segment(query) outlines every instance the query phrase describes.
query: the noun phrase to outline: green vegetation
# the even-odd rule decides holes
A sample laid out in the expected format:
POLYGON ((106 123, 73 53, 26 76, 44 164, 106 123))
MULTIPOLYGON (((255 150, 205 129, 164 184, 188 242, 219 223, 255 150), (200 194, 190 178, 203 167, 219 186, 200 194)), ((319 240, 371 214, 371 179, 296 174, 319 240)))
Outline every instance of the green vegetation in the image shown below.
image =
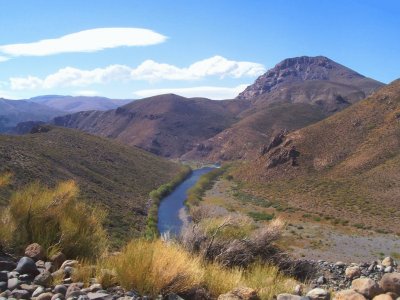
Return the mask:
POLYGON ((158 208, 162 199, 167 196, 183 181, 190 175, 192 171, 189 166, 183 166, 179 174, 175 176, 171 182, 162 185, 156 189, 150 192, 149 196, 151 200, 151 205, 149 209, 148 214, 145 235, 148 238, 152 238, 158 236, 158 231, 157 227, 158 219, 158 208))
POLYGON ((17 253, 21 253, 29 243, 38 242, 49 252, 56 249, 62 251, 69 257, 95 258, 105 251, 109 240, 102 225, 106 214, 102 209, 90 207, 85 203, 78 201, 78 188, 74 181, 65 181, 51 189, 36 183, 30 185, 13 194, 8 206, 0 213, 0 243, 17 253))
POLYGON ((213 170, 201 176, 195 185, 190 189, 188 191, 186 203, 189 207, 191 206, 195 206, 199 204, 203 197, 205 192, 212 187, 216 180, 225 173, 230 166, 230 165, 227 164, 219 168, 213 170))
POLYGON ((91 135, 75 130, 48 126, 48 132, 15 136, 0 135, 0 173, 13 172, 13 183, 0 190, 0 211, 7 205, 12 193, 33 182, 37 181, 51 188, 56 187, 60 182, 72 179, 79 183, 80 192, 77 196, 79 201, 104 209, 107 213, 107 217, 104 221, 104 225, 110 235, 112 247, 118 247, 123 245, 132 238, 142 236, 146 225, 148 194, 154 189, 163 184, 172 180, 180 171, 179 165, 136 148, 126 146, 111 140, 91 135))
POLYGON ((275 216, 274 214, 270 214, 262 212, 249 212, 248 215, 249 216, 256 221, 268 221, 272 220, 275 216))

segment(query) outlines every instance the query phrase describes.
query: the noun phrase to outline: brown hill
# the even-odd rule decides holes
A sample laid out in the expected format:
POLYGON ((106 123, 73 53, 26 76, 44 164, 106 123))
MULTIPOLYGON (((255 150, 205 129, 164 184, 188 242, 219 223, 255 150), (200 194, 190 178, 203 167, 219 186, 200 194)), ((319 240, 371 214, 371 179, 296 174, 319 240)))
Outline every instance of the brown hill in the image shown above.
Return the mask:
POLYGON ((258 78, 256 82, 239 95, 237 99, 243 99, 252 103, 250 108, 240 114, 241 120, 233 126, 208 140, 201 143, 189 153, 183 157, 187 159, 224 160, 229 160, 242 158, 247 159, 255 156, 259 149, 275 135, 282 131, 292 131, 309 125, 347 107, 364 98, 383 84, 363 76, 325 57, 301 57, 286 59, 258 78))
POLYGON ((260 155, 252 161, 241 166, 236 173, 237 177, 249 184, 253 190, 265 197, 277 199, 289 206, 331 217, 339 218, 359 227, 370 227, 400 233, 400 204, 399 200, 400 184, 400 79, 380 89, 371 96, 332 116, 317 123, 284 136, 277 137, 270 146, 266 145, 260 155), (390 223, 381 221, 390 214, 390 223))
POLYGON ((81 190, 81 197, 91 203, 97 204, 103 207, 108 211, 107 226, 114 239, 125 240, 131 236, 139 233, 144 227, 146 218, 148 194, 153 189, 171 180, 180 170, 179 165, 173 163, 134 147, 128 147, 112 140, 94 136, 75 130, 63 128, 40 126, 40 133, 15 136, 0 135, 0 173, 7 171, 14 173, 14 181, 9 191, 2 191, 0 195, 0 209, 8 197, 10 191, 37 180, 47 185, 53 186, 62 180, 75 179, 81 190))
POLYGON ((55 118, 54 123, 60 126, 75 128, 95 134, 115 139, 126 144, 139 147, 156 154, 167 157, 178 157, 192 149, 194 145, 215 135, 227 128, 237 121, 236 115, 249 106, 248 102, 239 100, 223 101, 215 101, 203 98, 186 98, 171 94, 167 94, 134 101, 117 109, 104 112, 95 111, 83 112, 55 118))

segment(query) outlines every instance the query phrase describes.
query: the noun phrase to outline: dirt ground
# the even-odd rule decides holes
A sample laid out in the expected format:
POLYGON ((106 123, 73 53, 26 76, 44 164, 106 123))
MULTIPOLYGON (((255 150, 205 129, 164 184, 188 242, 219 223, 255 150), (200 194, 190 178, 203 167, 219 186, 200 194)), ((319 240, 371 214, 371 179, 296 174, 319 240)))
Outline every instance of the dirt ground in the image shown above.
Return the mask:
MULTIPOLYGON (((400 239, 395 235, 377 233, 373 231, 355 228, 350 226, 334 225, 323 219, 309 216, 303 212, 291 211, 293 212, 281 211, 273 207, 264 205, 261 200, 255 201, 241 201, 237 196, 237 186, 233 182, 221 179, 206 194, 204 198, 204 203, 220 206, 225 208, 229 211, 234 211, 249 215, 256 214, 283 218, 287 224, 283 238, 280 245, 295 257, 307 259, 333 261, 342 261, 347 263, 356 262, 354 263, 369 262, 390 255, 394 257, 400 258, 400 239)), ((269 221, 257 220, 257 224, 269 221)))

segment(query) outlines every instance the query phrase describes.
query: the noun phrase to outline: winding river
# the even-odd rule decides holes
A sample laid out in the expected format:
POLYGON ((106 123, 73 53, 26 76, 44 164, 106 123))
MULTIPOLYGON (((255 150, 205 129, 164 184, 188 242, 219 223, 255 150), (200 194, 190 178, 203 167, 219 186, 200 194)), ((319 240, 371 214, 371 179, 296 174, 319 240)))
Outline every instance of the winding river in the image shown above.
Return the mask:
POLYGON ((187 195, 187 191, 196 184, 199 179, 201 175, 205 174, 216 168, 214 167, 203 167, 203 168, 194 170, 189 177, 185 180, 169 195, 162 200, 159 207, 158 214, 158 229, 161 235, 168 232, 172 235, 178 235, 180 232, 184 221, 187 220, 186 213, 186 208, 184 203, 186 199, 187 195))

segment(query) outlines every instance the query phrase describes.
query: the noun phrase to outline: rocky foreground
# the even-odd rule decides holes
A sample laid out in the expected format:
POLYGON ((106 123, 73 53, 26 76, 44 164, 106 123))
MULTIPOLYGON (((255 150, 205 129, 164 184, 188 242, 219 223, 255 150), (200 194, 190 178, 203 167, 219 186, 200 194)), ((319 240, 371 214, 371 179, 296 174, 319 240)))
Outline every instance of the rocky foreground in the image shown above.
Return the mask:
MULTIPOLYGON (((74 260, 67 260, 64 254, 58 252, 46 261, 42 247, 37 244, 31 244, 26 249, 24 257, 17 259, 0 252, 0 300, 7 299, 63 300, 68 299, 86 300, 117 299, 123 300, 138 299, 151 299, 147 296, 139 295, 135 290, 127 291, 118 286, 105 289, 94 278, 90 279, 91 285, 86 285, 82 282, 74 282, 73 275, 80 262, 74 260)), ((292 294, 282 294, 276 295, 276 300, 363 300, 367 299, 380 300, 400 299, 400 275, 397 271, 397 264, 390 256, 383 260, 360 264, 346 264, 342 262, 331 263, 323 261, 309 261, 310 265, 314 266, 315 272, 307 284, 298 284, 292 294)), ((219 296, 217 300, 252 300, 259 299, 256 290, 244 287, 240 287, 235 290, 219 296)), ((177 295, 168 295, 164 297, 160 295, 159 299, 183 299, 177 295)), ((207 299, 205 294, 194 295, 189 299, 207 299)))

